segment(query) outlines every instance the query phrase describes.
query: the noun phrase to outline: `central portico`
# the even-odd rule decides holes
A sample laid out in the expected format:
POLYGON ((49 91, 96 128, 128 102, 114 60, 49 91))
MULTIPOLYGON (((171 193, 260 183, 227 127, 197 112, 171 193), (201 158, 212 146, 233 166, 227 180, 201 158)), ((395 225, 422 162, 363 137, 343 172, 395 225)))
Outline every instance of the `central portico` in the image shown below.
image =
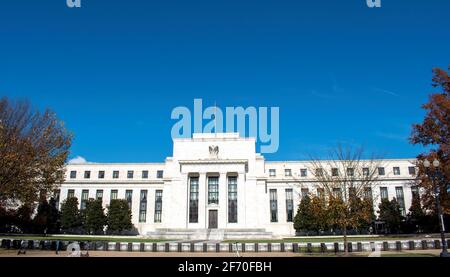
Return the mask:
MULTIPOLYGON (((194 134, 192 139, 175 139, 173 155, 166 160, 166 173, 165 188, 170 190, 170 199, 166 202, 169 206, 166 216, 166 227, 148 235, 159 235, 163 232, 168 233, 178 234, 185 237, 187 233, 192 233, 191 237, 205 233, 223 233, 225 237, 229 236, 233 233, 261 232, 261 235, 270 236, 258 223, 257 203, 263 199, 258 200, 258 195, 264 195, 265 190, 264 161, 263 157, 255 152, 255 138, 240 138, 238 133, 227 133, 225 134, 194 134)), ((262 205, 258 205, 261 210, 262 205)))

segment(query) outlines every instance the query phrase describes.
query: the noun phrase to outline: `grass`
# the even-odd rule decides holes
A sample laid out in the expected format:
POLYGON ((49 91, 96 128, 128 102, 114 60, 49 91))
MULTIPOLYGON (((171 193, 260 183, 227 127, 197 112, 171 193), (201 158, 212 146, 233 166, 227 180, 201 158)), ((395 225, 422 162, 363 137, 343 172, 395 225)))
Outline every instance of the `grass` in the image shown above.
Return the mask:
POLYGON ((381 253, 381 257, 437 257, 439 256, 434 254, 428 253, 405 253, 401 252, 403 253, 387 253, 385 254, 381 253))
POLYGON ((128 237, 125 238, 121 237, 117 237, 95 236, 61 236, 57 235, 39 236, 22 236, 19 235, 15 236, 0 236, 0 238, 13 240, 17 239, 26 240, 47 240, 52 241, 50 240, 73 241, 98 241, 121 242, 165 242, 169 240, 161 239, 150 239, 146 238, 128 237))
MULTIPOLYGON (((300 238, 295 238, 273 239, 274 240, 269 239, 263 240, 265 239, 259 240, 227 240, 223 242, 228 243, 276 243, 311 243, 315 242, 319 243, 334 242, 343 242, 343 237, 335 237, 331 238, 327 237, 312 237, 310 238, 304 237, 300 238)), ((424 237, 420 237, 394 236, 390 236, 368 237, 363 236, 359 237, 353 236, 347 238, 349 242, 360 241, 388 241, 393 240, 397 241, 402 240, 414 240, 421 239, 424 237)), ((430 237, 426 239, 431 239, 430 237)))

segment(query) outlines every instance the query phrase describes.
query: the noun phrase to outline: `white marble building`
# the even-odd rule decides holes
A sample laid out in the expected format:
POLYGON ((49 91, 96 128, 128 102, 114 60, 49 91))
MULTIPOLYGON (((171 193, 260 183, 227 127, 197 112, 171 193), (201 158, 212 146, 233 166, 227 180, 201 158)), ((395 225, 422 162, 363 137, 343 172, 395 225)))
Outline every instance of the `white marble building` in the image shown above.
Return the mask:
MULTIPOLYGON (((71 194, 80 200, 80 208, 84 208, 84 201, 90 198, 102 199, 104 206, 108 207, 111 198, 127 199, 131 206, 133 223, 141 235, 156 237, 168 237, 194 239, 215 239, 243 237, 268 237, 291 236, 295 234, 292 221, 302 194, 306 193, 317 194, 313 177, 309 170, 307 161, 266 161, 263 156, 255 151, 255 138, 242 138, 233 132, 223 134, 195 134, 189 139, 174 139, 173 155, 161 163, 92 163, 67 165, 66 178, 59 191, 59 204, 71 194)), ((382 197, 397 198, 406 212, 411 204, 412 193, 414 189, 411 184, 415 174, 414 160, 397 159, 384 161, 379 183, 372 190, 375 208, 382 197)))

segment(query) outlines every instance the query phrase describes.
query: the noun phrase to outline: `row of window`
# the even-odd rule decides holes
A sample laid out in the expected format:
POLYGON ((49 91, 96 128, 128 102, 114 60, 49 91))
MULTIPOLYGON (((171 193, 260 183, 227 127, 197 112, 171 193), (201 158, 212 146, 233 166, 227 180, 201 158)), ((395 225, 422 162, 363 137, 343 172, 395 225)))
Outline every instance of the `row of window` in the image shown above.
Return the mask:
MULTIPOLYGON (((331 175, 336 177, 340 175, 339 170, 338 168, 332 168, 331 171, 331 175)), ((408 166, 408 172, 411 176, 416 174, 416 169, 414 166, 410 166, 409 168, 408 166)), ((355 171, 354 168, 347 168, 346 176, 354 176, 355 171)), ((308 169, 304 168, 305 169, 300 169, 300 176, 303 177, 307 177, 308 175, 308 169)), ((377 169, 378 175, 383 176, 385 175, 385 168, 383 167, 378 167, 377 169)), ((284 174, 287 178, 292 176, 292 169, 284 169, 284 174)), ((393 167, 393 174, 397 176, 397 175, 401 175, 400 167, 393 167)), ((321 168, 317 168, 315 174, 315 176, 319 176, 323 175, 323 169, 321 168)), ((269 169, 269 176, 271 177, 275 177, 276 175, 276 169, 269 169)), ((371 173, 369 172, 369 168, 363 168, 363 176, 367 176, 371 173)))
MULTIPOLYGON (((139 222, 145 223, 147 219, 147 198, 148 190, 140 190, 139 217, 139 222)), ((162 219, 162 190, 155 190, 155 198, 154 223, 160 223, 162 219)), ((80 205, 80 209, 83 210, 86 208, 86 204, 89 198, 89 190, 82 190, 80 205)), ((125 199, 127 200, 129 208, 132 209, 132 200, 133 190, 126 190, 125 195, 125 199)), ((100 189, 97 189, 95 199, 98 200, 103 201, 103 197, 104 191, 100 189)), ((110 190, 110 201, 118 199, 118 190, 110 190)), ((67 194, 67 198, 75 197, 75 190, 69 189, 67 194)), ((58 203, 59 201, 59 193, 58 195, 58 203)))
MULTIPOLYGON (((270 209, 270 222, 278 222, 278 210, 277 193, 277 189, 269 189, 270 209)), ((286 216, 287 222, 293 222, 293 211, 294 207, 293 198, 293 189, 285 189, 286 212, 286 216)), ((403 187, 399 186, 395 187, 397 204, 399 204, 402 215, 405 216, 406 214, 405 203, 404 196, 403 187)), ((380 195, 381 199, 389 199, 388 191, 388 187, 380 187, 380 195)), ((339 188, 333 188, 333 195, 336 197, 342 197, 342 190, 339 188)), ((365 188, 364 197, 372 199, 372 192, 371 188, 365 188)), ((309 188, 301 188, 301 196, 303 200, 309 193, 309 188)), ((317 195, 320 197, 324 195, 324 190, 321 188, 317 188, 317 195)), ((418 188, 412 188, 413 197, 417 197, 418 193, 418 188)))
MULTIPOLYGON (((148 179, 149 177, 149 171, 147 170, 143 170, 140 175, 142 179, 148 179)), ((127 178, 129 179, 133 179, 135 175, 135 171, 131 170, 127 171, 127 178)), ((87 170, 88 171, 84 171, 84 179, 90 179, 91 177, 91 171, 87 170)), ((105 177, 105 171, 100 170, 102 171, 98 171, 98 179, 104 179, 105 177)), ((119 177, 119 171, 116 170, 112 172, 112 178, 114 179, 118 179, 119 177)), ((156 172, 156 178, 160 178, 159 179, 163 178, 163 170, 159 170, 157 171, 156 172)), ((70 179, 76 179, 77 177, 77 171, 70 171, 70 179)))
MULTIPOLYGON (((228 223, 237 223, 237 213, 238 209, 237 202, 238 193, 237 188, 237 176, 228 176, 228 223)), ((189 177, 189 223, 198 223, 198 209, 199 179, 198 177, 189 177)), ((219 204, 219 177, 213 176, 209 177, 207 182, 208 186, 208 204, 219 204)))
MULTIPOLYGON (((270 189, 269 191, 270 207, 270 222, 278 222, 278 206, 277 193, 277 189, 270 189)), ((294 205, 293 198, 293 190, 291 189, 285 189, 286 212, 286 216, 287 222, 293 222, 294 205)))

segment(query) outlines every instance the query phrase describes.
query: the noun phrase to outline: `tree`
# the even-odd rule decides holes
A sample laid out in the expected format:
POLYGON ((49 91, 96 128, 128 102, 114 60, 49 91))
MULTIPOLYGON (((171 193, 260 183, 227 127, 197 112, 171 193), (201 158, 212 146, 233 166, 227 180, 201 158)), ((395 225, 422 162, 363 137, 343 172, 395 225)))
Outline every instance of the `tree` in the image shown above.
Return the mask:
POLYGON ((0 202, 17 203, 30 205, 38 201, 40 193, 50 194, 56 186, 64 181, 64 177, 62 173, 69 151, 72 135, 65 129, 63 124, 52 111, 48 109, 41 113, 31 108, 28 102, 12 102, 5 98, 1 98, 0 104, 0 202))
POLYGON ((351 193, 350 193, 349 197, 350 217, 354 219, 352 224, 348 226, 358 231, 369 227, 374 219, 374 213, 373 204, 372 200, 366 197, 364 198, 357 197, 351 193))
POLYGON ((379 220, 384 221, 386 225, 388 232, 391 233, 395 232, 398 233, 400 229, 400 226, 402 221, 402 217, 401 213, 400 206, 394 197, 390 202, 388 199, 382 199, 382 200, 379 206, 379 220))
POLYGON ((61 228, 66 232, 71 233, 79 231, 81 227, 82 223, 79 209, 78 208, 78 199, 75 197, 70 197, 72 198, 67 198, 61 205, 61 228))
POLYGON ((326 201, 325 197, 317 196, 312 196, 311 201, 311 207, 310 209, 312 217, 312 224, 311 229, 319 233, 328 229, 329 225, 329 219, 326 201))
POLYGON ((131 222, 132 215, 127 200, 123 199, 115 199, 112 200, 108 209, 107 218, 108 232, 113 233, 120 233, 125 230, 130 230, 133 226, 131 222))
MULTIPOLYGON (((422 123, 413 125, 412 133, 410 137, 410 142, 414 144, 421 144, 431 150, 418 156, 418 161, 422 161, 425 159, 432 161, 436 158, 440 161, 439 171, 443 174, 442 179, 436 184, 440 186, 440 202, 444 213, 450 214, 450 196, 447 190, 450 178, 450 84, 450 76, 444 69, 435 68, 433 71, 432 86, 441 90, 439 93, 434 93, 429 96, 429 102, 422 106, 427 112, 422 123)), ((422 163, 418 162, 417 166, 419 167, 418 178, 418 185, 423 188, 422 202, 425 208, 429 210, 435 210, 434 192, 434 188, 430 179, 422 163)))
POLYGON ((347 236, 347 228, 357 228, 363 222, 371 221, 372 211, 369 205, 370 201, 364 201, 361 203, 366 203, 363 209, 355 209, 355 199, 362 199, 367 197, 366 194, 369 189, 378 182, 378 167, 381 166, 382 160, 373 156, 368 159, 363 159, 364 153, 363 148, 357 148, 353 149, 349 147, 345 148, 339 145, 335 149, 331 150, 328 157, 324 160, 312 158, 309 166, 309 170, 313 175, 317 182, 317 186, 329 197, 327 213, 330 220, 330 224, 342 230, 344 239, 344 250, 346 254, 348 253, 347 236))
POLYGON ((104 213, 104 209, 102 206, 102 201, 100 200, 89 199, 86 204, 85 215, 85 222, 84 227, 86 231, 90 234, 102 234, 103 232, 104 227, 106 224, 106 217, 104 213))
POLYGON ((48 202, 44 197, 39 204, 37 209, 37 213, 33 220, 33 225, 34 233, 38 233, 51 234, 59 233, 60 227, 59 212, 56 206, 56 201, 52 198, 48 202))
POLYGON ((414 227, 415 231, 419 232, 423 230, 425 222, 426 214, 420 202, 420 197, 413 197, 412 199, 412 203, 408 213, 407 218, 409 224, 414 227))
POLYGON ((314 220, 312 211, 311 200, 309 196, 305 196, 300 202, 297 212, 294 218, 294 227, 298 232, 303 231, 307 231, 312 230, 314 220))
POLYGON ((15 216, 14 221, 16 225, 20 230, 23 233, 32 233, 33 229, 32 216, 35 206, 33 205, 28 204, 24 204, 18 208, 15 212, 15 216))

